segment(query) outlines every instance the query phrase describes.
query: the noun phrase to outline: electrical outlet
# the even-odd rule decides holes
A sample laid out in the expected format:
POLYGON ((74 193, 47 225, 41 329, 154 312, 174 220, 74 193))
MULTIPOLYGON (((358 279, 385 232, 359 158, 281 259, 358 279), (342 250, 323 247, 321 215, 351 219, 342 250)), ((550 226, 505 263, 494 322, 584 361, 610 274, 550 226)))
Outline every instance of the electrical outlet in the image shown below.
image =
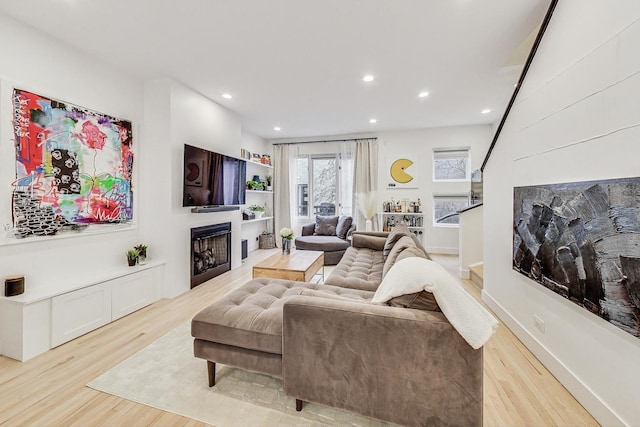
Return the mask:
POLYGON ((535 325, 543 334, 545 331, 545 323, 539 316, 535 315, 533 316, 534 318, 535 325))
POLYGON ((254 239, 257 241, 259 241, 259 237, 258 236, 254 239))

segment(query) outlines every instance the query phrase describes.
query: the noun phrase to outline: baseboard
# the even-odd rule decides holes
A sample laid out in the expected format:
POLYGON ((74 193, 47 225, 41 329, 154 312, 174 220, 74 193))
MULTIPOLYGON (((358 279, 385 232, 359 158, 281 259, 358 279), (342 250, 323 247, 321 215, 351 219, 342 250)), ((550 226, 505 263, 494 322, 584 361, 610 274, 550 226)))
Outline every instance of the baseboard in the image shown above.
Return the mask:
POLYGON ((459 271, 459 277, 463 279, 470 280, 471 278, 471 273, 469 269, 464 269, 460 268, 459 271))
POLYGON ((560 360, 522 326, 509 312, 490 296, 486 290, 482 290, 482 299, 500 319, 534 355, 599 423, 604 426, 626 426, 625 422, 618 416, 560 360))

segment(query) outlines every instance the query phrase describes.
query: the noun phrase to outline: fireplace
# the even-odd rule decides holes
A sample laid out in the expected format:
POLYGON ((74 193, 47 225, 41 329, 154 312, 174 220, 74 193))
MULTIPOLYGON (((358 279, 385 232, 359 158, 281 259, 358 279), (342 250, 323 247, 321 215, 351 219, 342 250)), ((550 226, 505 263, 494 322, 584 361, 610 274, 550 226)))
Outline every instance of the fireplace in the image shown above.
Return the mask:
POLYGON ((231 269, 231 222, 211 225, 191 229, 191 257, 190 261, 191 283, 192 288, 231 269))

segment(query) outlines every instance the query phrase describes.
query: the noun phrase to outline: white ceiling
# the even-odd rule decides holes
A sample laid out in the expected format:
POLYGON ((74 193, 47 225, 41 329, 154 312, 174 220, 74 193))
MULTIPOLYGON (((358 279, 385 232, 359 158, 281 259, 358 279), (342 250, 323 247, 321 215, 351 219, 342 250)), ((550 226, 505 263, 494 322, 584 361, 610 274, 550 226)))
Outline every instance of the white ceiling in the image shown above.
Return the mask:
POLYGON ((333 135, 453 125, 491 123, 499 120, 510 97, 528 51, 521 46, 542 21, 550 0, 142 0, 0 0, 0 11, 141 79, 172 77, 240 115, 244 129, 268 139, 333 135), (374 74, 375 80, 368 84, 361 81, 364 74, 374 74), (428 98, 418 98, 418 93, 424 90, 431 92, 428 98), (222 99, 222 93, 232 93, 233 100, 222 99), (492 108, 491 114, 480 114, 483 108, 492 108), (377 124, 369 124, 369 118, 377 118, 377 124))

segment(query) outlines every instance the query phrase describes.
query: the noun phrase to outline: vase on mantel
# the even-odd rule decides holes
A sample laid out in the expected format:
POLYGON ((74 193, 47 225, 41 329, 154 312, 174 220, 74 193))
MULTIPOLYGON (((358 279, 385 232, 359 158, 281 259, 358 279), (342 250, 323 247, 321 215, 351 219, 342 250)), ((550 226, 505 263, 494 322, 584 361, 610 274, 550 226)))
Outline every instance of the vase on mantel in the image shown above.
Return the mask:
POLYGON ((290 254, 291 246, 291 240, 287 238, 282 238, 282 254, 290 254))

